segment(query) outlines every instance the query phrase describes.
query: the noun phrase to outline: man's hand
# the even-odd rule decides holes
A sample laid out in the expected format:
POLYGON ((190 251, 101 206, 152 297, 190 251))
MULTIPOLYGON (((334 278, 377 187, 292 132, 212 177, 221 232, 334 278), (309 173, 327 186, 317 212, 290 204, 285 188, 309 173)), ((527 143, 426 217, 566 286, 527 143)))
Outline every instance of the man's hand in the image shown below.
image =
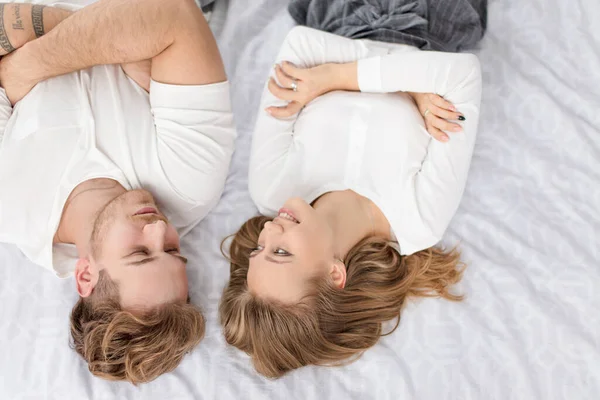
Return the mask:
POLYGON ((5 90, 8 98, 13 106, 32 90, 32 89, 38 82, 31 80, 27 73, 29 65, 26 63, 21 63, 20 50, 3 57, 0 61, 0 84, 5 90))
POLYGON ((419 93, 409 92, 408 94, 414 99, 417 105, 419 112, 423 115, 426 127, 431 136, 437 140, 443 142, 448 142, 449 136, 442 131, 454 132, 458 132, 462 131, 462 127, 458 124, 450 122, 448 120, 455 120, 464 121, 464 116, 459 112, 457 112, 455 107, 449 102, 440 96, 432 93, 419 93))
POLYGON ((13 106, 24 97, 38 82, 32 79, 32 62, 25 60, 23 48, 29 43, 42 36, 53 29, 61 22, 73 13, 59 8, 33 4, 7 3, 0 3, 0 17, 4 18, 0 26, 0 55, 4 56, 0 60, 0 84, 5 90, 10 101, 13 106))
POLYGON ((151 76, 152 60, 144 60, 144 61, 122 64, 121 66, 126 75, 128 76, 133 80, 141 87, 146 91, 149 92, 150 88, 151 76))

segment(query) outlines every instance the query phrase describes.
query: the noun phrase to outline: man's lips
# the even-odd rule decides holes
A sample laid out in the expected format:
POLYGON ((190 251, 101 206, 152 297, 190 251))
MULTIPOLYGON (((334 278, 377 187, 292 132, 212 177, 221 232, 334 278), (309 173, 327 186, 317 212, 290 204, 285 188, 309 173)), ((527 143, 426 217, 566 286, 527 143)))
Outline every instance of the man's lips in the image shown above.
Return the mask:
POLYGON ((144 207, 136 212, 134 215, 139 215, 154 214, 158 214, 158 210, 156 208, 150 207, 144 207))

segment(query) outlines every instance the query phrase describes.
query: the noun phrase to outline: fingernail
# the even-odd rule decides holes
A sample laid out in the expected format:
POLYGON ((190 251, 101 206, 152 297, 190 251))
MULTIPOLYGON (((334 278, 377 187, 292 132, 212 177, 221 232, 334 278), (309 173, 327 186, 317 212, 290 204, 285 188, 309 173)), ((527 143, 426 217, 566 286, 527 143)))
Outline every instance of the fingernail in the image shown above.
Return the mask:
POLYGON ((455 111, 456 111, 456 107, 452 105, 450 106, 450 110, 455 111))
POLYGON ((442 136, 441 139, 443 142, 447 142, 449 140, 448 136, 442 136))
POLYGON ((462 127, 458 126, 454 126, 452 130, 456 132, 462 131, 462 127))
POLYGON ((464 121, 467 119, 463 116, 461 115, 457 118, 459 119, 457 120, 464 121))

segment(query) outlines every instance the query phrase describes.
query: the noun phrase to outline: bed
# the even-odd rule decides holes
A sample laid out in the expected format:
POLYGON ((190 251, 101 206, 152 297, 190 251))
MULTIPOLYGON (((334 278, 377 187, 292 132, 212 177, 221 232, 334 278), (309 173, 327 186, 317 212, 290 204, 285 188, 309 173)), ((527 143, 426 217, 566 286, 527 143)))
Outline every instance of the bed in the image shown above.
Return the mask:
POLYGON ((182 241, 188 256, 192 300, 203 307, 208 320, 205 340, 175 371, 143 386, 106 382, 91 376, 84 362, 68 347, 68 315, 76 299, 73 280, 61 280, 29 262, 14 246, 0 244, 0 400, 78 399, 140 399, 149 400, 202 399, 503 399, 600 399, 600 98, 600 3, 596 0, 490 0, 488 33, 477 52, 482 62, 484 86, 480 131, 463 202, 443 241, 449 245, 459 243, 469 267, 459 288, 467 297, 461 304, 428 298, 408 303, 399 328, 350 366, 335 368, 306 367, 273 382, 255 375, 247 356, 225 345, 218 323, 216 308, 230 268, 219 252, 220 241, 256 212, 247 190, 247 169, 251 137, 262 88, 277 51, 287 31, 293 26, 284 0, 217 0, 211 19, 232 85, 232 95, 239 140, 223 198, 212 214, 182 241))

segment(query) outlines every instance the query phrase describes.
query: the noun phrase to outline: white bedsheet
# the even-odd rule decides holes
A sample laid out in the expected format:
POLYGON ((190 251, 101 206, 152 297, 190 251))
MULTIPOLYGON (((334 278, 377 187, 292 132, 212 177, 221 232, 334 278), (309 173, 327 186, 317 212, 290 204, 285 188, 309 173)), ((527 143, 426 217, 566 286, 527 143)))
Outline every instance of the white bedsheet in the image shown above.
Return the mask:
POLYGON ((461 287, 468 299, 457 304, 431 299, 412 302, 404 312, 400 328, 350 366, 339 368, 304 368, 274 382, 257 377, 245 355, 224 345, 216 315, 219 298, 228 276, 228 265, 219 253, 219 241, 255 212, 246 188, 249 145, 261 89, 283 37, 293 24, 286 12, 286 0, 230 0, 226 17, 227 0, 217 0, 213 22, 232 84, 234 109, 240 136, 225 195, 216 210, 183 241, 191 261, 189 269, 192 300, 204 307, 208 318, 207 337, 176 371, 143 386, 106 382, 91 376, 82 360, 68 347, 68 315, 76 299, 73 280, 60 280, 26 260, 14 247, 0 244, 0 399, 142 399, 146 400, 201 399, 600 399, 600 144, 600 3, 596 0, 490 0, 488 33, 479 51, 484 73, 483 110, 479 136, 465 197, 445 239, 450 245, 459 241, 469 267, 461 287))

